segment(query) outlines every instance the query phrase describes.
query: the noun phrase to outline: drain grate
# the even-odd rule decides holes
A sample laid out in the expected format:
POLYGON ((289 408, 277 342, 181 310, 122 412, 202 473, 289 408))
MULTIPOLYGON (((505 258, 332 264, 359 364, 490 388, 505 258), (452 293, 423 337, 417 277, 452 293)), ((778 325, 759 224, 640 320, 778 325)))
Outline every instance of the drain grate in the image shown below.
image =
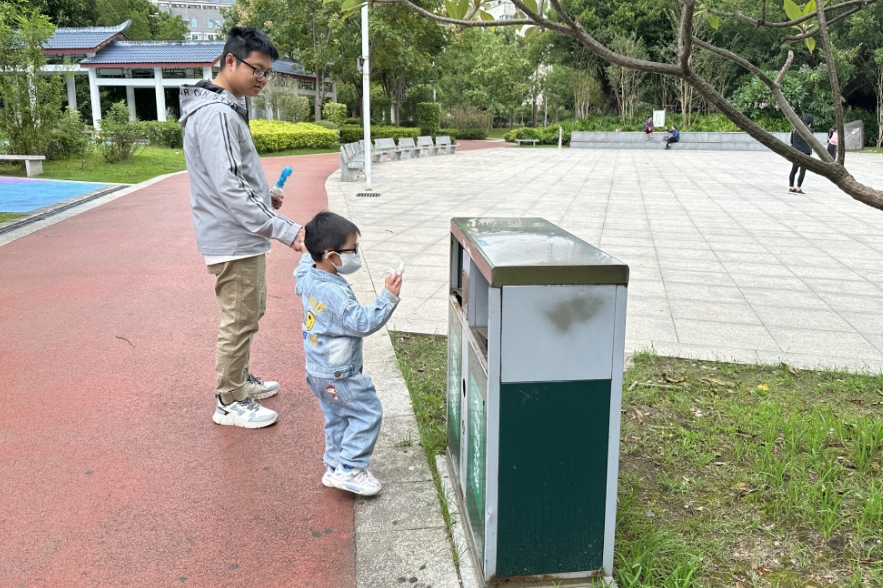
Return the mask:
POLYGON ((356 197, 377 197, 381 196, 381 193, 365 192, 362 193, 358 193, 357 192, 356 197))

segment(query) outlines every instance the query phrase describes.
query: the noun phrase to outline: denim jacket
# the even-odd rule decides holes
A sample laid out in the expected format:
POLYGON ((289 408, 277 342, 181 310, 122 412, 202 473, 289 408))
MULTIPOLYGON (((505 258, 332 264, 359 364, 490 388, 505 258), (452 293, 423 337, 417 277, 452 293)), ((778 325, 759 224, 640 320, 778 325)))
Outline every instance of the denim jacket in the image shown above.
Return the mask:
POLYGON ((316 377, 341 378, 360 373, 362 366, 362 338, 371 335, 382 327, 390 318, 400 299, 386 289, 382 290, 372 305, 361 306, 347 281, 342 277, 315 268, 314 262, 309 254, 304 254, 294 273, 296 284, 296 294, 302 297, 304 315, 302 328, 307 372, 316 377))

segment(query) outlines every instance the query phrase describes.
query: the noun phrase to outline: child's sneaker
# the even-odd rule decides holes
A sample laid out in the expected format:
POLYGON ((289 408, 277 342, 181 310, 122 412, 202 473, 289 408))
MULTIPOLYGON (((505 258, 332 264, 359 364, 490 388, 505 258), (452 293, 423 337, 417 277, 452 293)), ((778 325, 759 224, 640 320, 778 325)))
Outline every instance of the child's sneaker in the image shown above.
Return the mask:
POLYGON ((326 470, 321 479, 323 486, 331 488, 335 486, 332 483, 331 479, 334 475, 334 470, 330 467, 326 465, 326 470))
POLYGON ((223 404, 218 393, 216 397, 216 410, 213 416, 213 420, 216 424, 237 426, 247 428, 259 428, 266 427, 275 423, 278 417, 277 413, 256 403, 252 398, 248 397, 241 401, 235 401, 227 405, 223 404))
POLYGON ((331 476, 329 480, 334 487, 357 494, 365 496, 369 496, 376 495, 381 489, 381 483, 366 469, 354 469, 347 471, 341 466, 338 467, 331 476))

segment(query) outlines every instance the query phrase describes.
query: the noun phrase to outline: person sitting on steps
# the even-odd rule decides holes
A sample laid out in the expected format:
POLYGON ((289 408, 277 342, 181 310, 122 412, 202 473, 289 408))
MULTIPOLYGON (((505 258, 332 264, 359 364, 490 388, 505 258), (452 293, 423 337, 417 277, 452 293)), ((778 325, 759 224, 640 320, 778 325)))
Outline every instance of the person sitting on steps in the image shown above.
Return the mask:
POLYGON ((666 143, 665 149, 670 149, 672 143, 678 143, 680 138, 680 133, 677 127, 672 123, 670 130, 670 134, 665 135, 663 139, 666 143))

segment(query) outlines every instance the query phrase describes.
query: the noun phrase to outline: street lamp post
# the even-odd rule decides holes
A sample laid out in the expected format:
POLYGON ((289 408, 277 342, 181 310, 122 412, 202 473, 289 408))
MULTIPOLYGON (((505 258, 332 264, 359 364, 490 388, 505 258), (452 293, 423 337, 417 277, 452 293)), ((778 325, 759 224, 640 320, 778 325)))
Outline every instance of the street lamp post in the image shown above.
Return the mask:
POLYGON ((370 78, 369 55, 368 30, 368 4, 367 2, 361 6, 361 32, 362 54, 362 69, 363 105, 364 143, 364 167, 366 179, 365 190, 371 190, 371 151, 370 118, 370 78))

